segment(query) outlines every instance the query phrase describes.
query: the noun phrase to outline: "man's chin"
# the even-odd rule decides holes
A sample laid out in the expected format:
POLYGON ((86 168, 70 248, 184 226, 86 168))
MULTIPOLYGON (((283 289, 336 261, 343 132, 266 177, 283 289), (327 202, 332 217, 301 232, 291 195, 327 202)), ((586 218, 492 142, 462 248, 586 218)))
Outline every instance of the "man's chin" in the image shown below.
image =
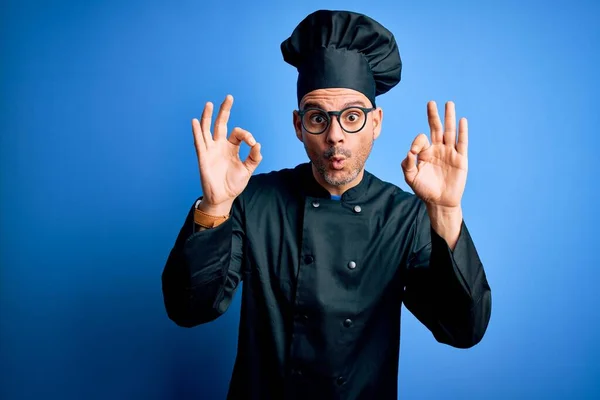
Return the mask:
POLYGON ((325 182, 330 185, 335 186, 342 186, 347 184, 353 181, 358 175, 358 171, 355 171, 348 165, 346 160, 342 164, 342 168, 335 168, 332 164, 328 162, 324 162, 320 160, 311 160, 314 166, 325 182))
POLYGON ((355 177, 352 173, 345 168, 340 170, 337 169, 327 168, 324 174, 324 178, 327 183, 334 186, 341 186, 350 183, 355 177))

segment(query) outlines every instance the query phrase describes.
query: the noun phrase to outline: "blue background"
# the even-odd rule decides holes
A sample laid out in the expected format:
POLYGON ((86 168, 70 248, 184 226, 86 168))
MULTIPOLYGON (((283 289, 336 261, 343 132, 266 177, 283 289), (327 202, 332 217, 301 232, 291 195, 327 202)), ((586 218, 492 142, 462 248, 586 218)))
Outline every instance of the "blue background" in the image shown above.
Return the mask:
POLYGON ((190 124, 208 100, 219 104, 228 92, 236 97, 230 127, 238 125, 250 130, 262 144, 264 160, 257 172, 290 167, 307 159, 292 130, 296 71, 282 61, 278 46, 304 16, 319 8, 344 8, 367 13, 395 32, 405 65, 401 85, 379 99, 384 115, 383 132, 367 165, 371 172, 406 189, 399 165, 416 134, 427 131, 426 101, 456 101, 458 117, 467 116, 470 129, 470 171, 464 199, 464 214, 485 265, 493 295, 492 319, 485 339, 467 352, 440 345, 411 314, 404 312, 398 394, 405 399, 591 399, 600 396, 600 343, 598 224, 598 72, 600 32, 598 3, 578 1, 486 2, 432 1, 324 1, 248 3, 72 1, 3 1, 0 16, 1 63, 0 154, 1 158, 0 399, 224 399, 235 355, 240 295, 221 319, 194 329, 179 328, 167 318, 162 303, 160 277, 164 263, 190 205, 201 192, 190 124))

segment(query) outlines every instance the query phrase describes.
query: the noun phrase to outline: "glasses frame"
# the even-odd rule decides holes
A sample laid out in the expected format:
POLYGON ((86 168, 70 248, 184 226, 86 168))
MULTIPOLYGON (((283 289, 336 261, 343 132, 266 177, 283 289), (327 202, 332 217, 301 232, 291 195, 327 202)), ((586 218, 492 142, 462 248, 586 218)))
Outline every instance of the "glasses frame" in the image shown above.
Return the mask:
POLYGON ((302 126, 309 134, 315 135, 319 135, 328 130, 331 124, 332 117, 335 116, 341 129, 345 132, 351 134, 357 133, 363 129, 366 124, 368 118, 368 114, 377 108, 368 108, 357 106, 350 106, 338 111, 327 111, 317 107, 310 107, 306 109, 298 111, 302 126), (365 114, 365 118, 362 125, 359 129, 351 131, 344 128, 341 123, 340 118, 343 113, 351 109, 359 109, 365 114), (321 112, 326 115, 327 123, 323 130, 315 133, 308 130, 304 124, 304 115, 308 112, 313 110, 321 112))

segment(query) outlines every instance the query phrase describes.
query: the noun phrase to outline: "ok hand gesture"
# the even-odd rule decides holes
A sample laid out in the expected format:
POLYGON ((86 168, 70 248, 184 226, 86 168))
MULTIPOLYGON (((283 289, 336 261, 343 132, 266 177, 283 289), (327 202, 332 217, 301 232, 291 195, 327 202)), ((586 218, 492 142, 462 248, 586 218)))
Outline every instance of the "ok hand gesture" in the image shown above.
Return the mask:
POLYGON ((468 128, 466 119, 462 118, 459 123, 458 136, 457 140, 455 109, 453 102, 446 103, 445 114, 445 123, 443 127, 438 114, 436 103, 432 101, 427 104, 428 119, 431 131, 431 145, 425 134, 419 134, 415 139, 407 156, 402 163, 405 179, 416 195, 429 205, 450 209, 460 207, 461 199, 465 189, 468 166, 467 154, 468 140, 468 128))
POLYGON ((213 105, 209 102, 205 105, 201 120, 193 119, 192 124, 195 147, 197 153, 203 196, 201 207, 207 212, 216 215, 228 214, 235 199, 245 189, 251 176, 261 161, 260 145, 248 131, 235 127, 227 139, 227 126, 234 98, 229 94, 221 105, 214 127, 214 134, 211 134, 211 124, 213 109, 213 105), (241 160, 239 154, 240 146, 243 141, 252 148, 245 161, 241 160))

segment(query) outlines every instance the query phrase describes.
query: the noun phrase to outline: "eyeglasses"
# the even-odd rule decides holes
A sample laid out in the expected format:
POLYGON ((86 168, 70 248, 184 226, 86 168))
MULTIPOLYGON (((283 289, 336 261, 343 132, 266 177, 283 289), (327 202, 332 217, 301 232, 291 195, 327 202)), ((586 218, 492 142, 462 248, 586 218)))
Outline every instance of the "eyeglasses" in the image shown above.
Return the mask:
POLYGON ((316 135, 325 132, 330 126, 332 116, 336 116, 342 130, 350 134, 355 133, 363 129, 366 123, 368 113, 376 109, 374 108, 365 108, 356 106, 352 106, 339 111, 327 111, 317 108, 308 108, 298 112, 301 119, 303 128, 309 133, 316 135))

